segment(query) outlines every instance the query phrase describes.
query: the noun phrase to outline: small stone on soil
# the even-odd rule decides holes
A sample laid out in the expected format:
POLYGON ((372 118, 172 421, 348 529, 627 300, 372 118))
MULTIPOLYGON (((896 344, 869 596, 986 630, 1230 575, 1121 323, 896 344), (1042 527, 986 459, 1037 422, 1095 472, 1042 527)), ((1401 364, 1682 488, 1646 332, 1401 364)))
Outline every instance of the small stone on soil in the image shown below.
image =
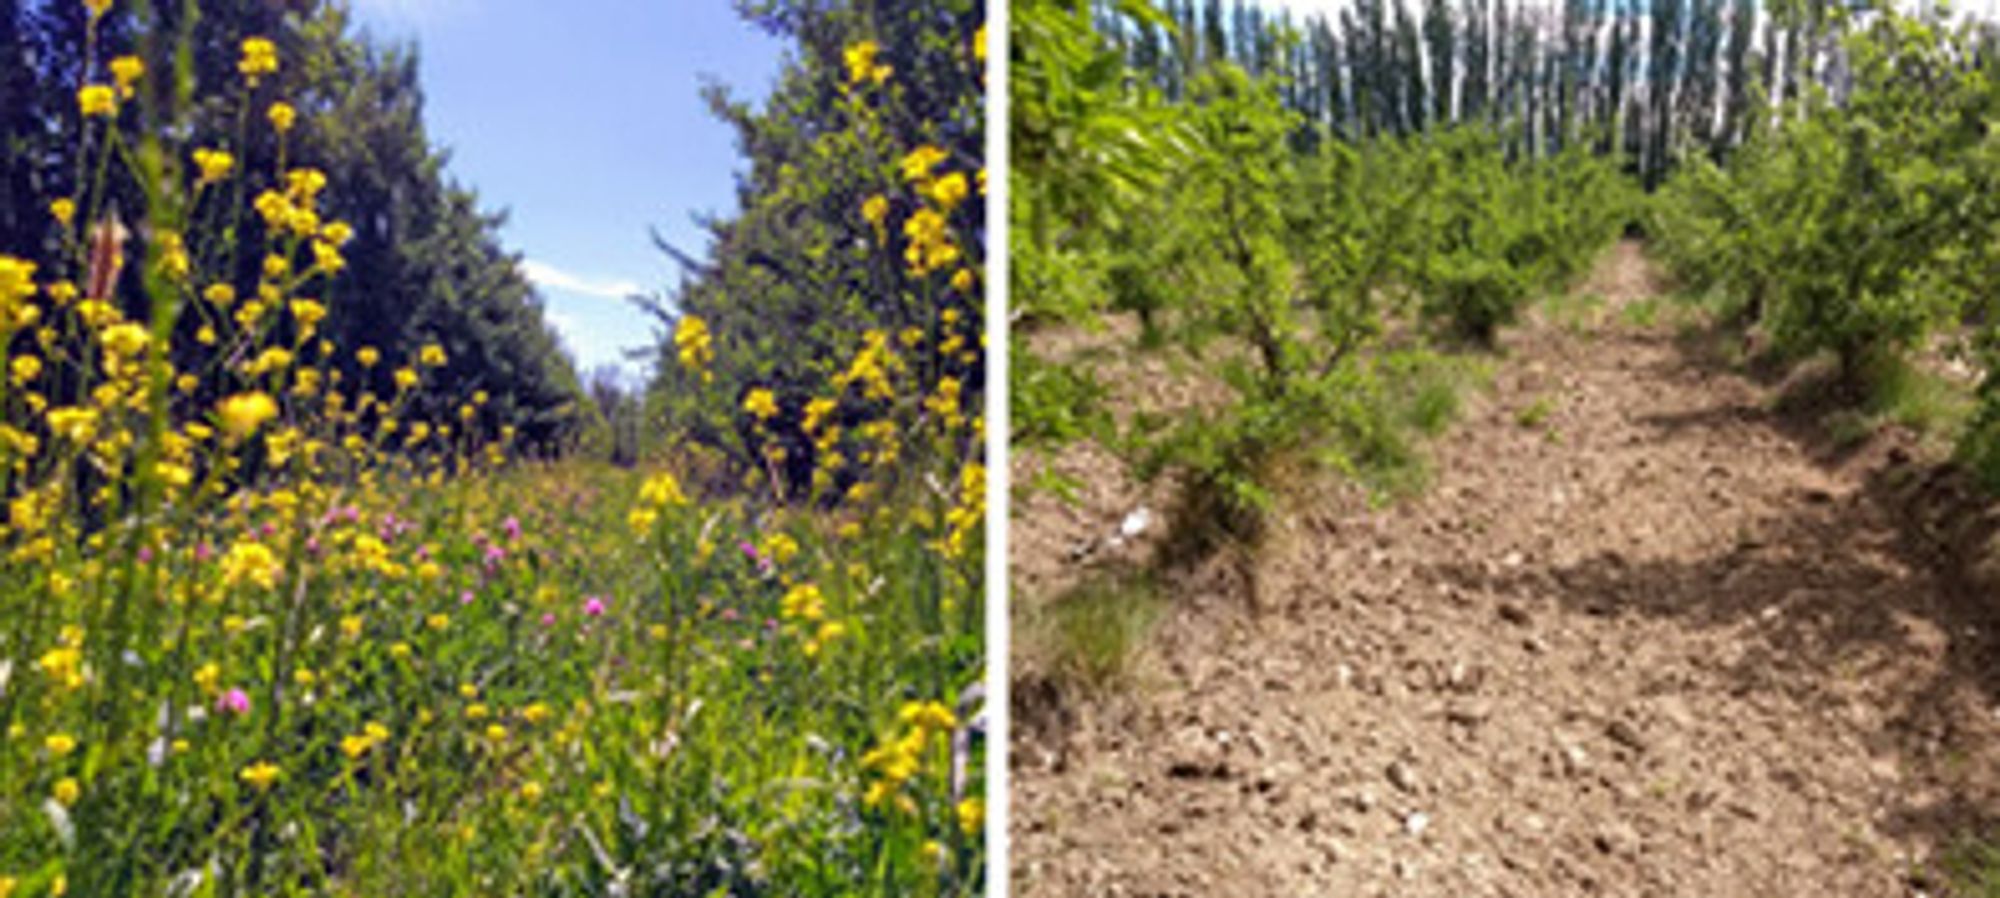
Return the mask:
POLYGON ((1411 767, 1399 759, 1391 763, 1386 770, 1386 775, 1391 784, 1408 794, 1418 792, 1420 784, 1415 773, 1411 767))
POLYGON ((1635 726, 1621 718, 1611 722, 1607 728, 1607 734, 1613 741, 1638 753, 1644 753, 1647 747, 1645 739, 1635 726))

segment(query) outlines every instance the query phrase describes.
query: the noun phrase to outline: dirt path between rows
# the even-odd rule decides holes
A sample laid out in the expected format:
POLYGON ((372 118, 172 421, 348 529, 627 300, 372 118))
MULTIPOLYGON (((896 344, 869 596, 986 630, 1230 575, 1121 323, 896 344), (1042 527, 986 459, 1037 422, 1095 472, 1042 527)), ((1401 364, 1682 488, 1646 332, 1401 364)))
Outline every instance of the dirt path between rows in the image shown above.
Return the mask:
MULTIPOLYGON (((1509 333, 1491 390, 1471 396, 1459 424, 1430 448, 1437 475, 1422 495, 1381 509, 1343 500, 1294 511, 1264 576, 1262 616, 1217 590, 1183 586, 1123 697, 1021 709, 1014 746, 1012 861, 1017 894, 1032 896, 1484 896, 1488 895, 1859 896, 1946 894, 1934 863, 1953 840, 2000 823, 2000 662, 1988 617, 2000 596, 1972 596, 1909 528, 1888 484, 1911 462, 1892 436, 1844 453, 1771 402, 1777 389, 1708 359, 1667 326, 1632 326, 1613 310, 1590 334, 1539 319, 1509 333), (1530 425, 1522 411, 1541 403, 1548 414, 1530 425)), ((1015 601, 1030 601, 1063 542, 1034 529, 1112 530, 1129 506, 1059 509, 1047 499, 1021 502, 1015 545, 1046 556, 1020 559, 1015 601)), ((1634 244, 1612 251, 1584 289, 1606 297, 1612 310, 1655 293, 1653 272, 1634 244)))

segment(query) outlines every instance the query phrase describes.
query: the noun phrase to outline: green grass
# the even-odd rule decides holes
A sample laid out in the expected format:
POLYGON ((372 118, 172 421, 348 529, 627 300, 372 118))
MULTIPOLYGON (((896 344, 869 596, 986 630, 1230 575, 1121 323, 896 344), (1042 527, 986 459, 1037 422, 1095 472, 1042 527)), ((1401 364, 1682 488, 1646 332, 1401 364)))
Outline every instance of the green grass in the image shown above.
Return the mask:
POLYGON ((1973 415, 1977 403, 1971 389, 1902 359, 1881 365, 1872 375, 1864 410, 1879 421, 1899 424, 1943 445, 1955 444, 1973 415))
POLYGON ((378 486, 343 492, 347 505, 294 522, 260 503, 240 521, 186 519, 147 568, 147 582, 199 598, 152 609, 123 648, 86 624, 116 593, 116 578, 92 578, 89 558, 65 554, 51 568, 10 566, 0 596, 8 654, 20 658, 5 704, 12 735, 0 747, 0 872, 40 895, 61 875, 76 894, 96 894, 114 873, 157 895, 167 880, 215 862, 217 894, 600 894, 622 875, 643 895, 698 887, 701 894, 968 894, 982 866, 977 827, 962 827, 949 771, 959 692, 983 677, 978 556, 946 557, 915 493, 885 495, 884 512, 780 510, 745 496, 687 503, 647 499, 644 475, 599 464, 567 463, 427 484, 383 476, 378 486), (193 547, 253 545, 237 529, 271 525, 282 564, 271 586, 228 582, 193 547), (122 651, 145 672, 114 695, 104 679, 122 651), (68 604, 49 604, 40 586, 51 575, 77 583, 68 604), (59 648, 81 642, 79 678, 65 683, 59 648), (888 775, 871 752, 905 753, 915 765, 888 775), (243 773, 266 763, 276 778, 259 787, 243 773), (243 695, 241 713, 224 711, 230 694, 243 695), (317 557, 300 547, 310 532, 321 546, 317 557))
POLYGON ((1425 436, 1438 436, 1457 419, 1462 407, 1459 384, 1452 379, 1441 377, 1420 378, 1407 397, 1400 416, 1407 426, 1425 436))
POLYGON ((1655 326, 1661 318, 1663 303, 1658 297, 1646 297, 1629 301, 1620 308, 1619 312, 1622 322, 1631 327, 1649 329, 1655 326))
POLYGON ((1166 605, 1152 576, 1139 572, 1121 571, 1096 574, 1032 611, 1017 612, 1017 639, 1023 643, 1020 654, 1059 682, 1091 695, 1129 683, 1133 663, 1147 642, 1166 605))
POLYGON ((1524 428, 1531 429, 1541 427, 1551 416, 1556 409, 1557 403, 1554 397, 1544 395, 1538 397, 1515 413, 1516 424, 1524 428))
POLYGON ((1494 363, 1487 357, 1416 351, 1399 353, 1384 359, 1382 401, 1385 425, 1369 432, 1359 446, 1342 447, 1345 453, 1333 458, 1334 465, 1363 486, 1378 504, 1418 494, 1429 485, 1433 471, 1418 442, 1442 435, 1462 415, 1465 394, 1490 384, 1494 363))
POLYGON ((1827 353, 1799 361, 1790 386, 1772 398, 1772 407, 1780 411, 1820 410, 1818 420, 1831 442, 1848 449, 1866 442, 1887 426, 1905 427, 1924 443, 1943 452, 1961 442, 1977 411, 1977 398, 1971 385, 1959 383, 1905 359, 1891 356, 1872 364, 1861 378, 1858 396, 1853 393, 1858 388, 1839 384, 1835 360, 1827 353), (1827 397, 1835 395, 1848 397, 1830 409, 1826 407, 1827 397))
POLYGON ((1941 863, 1945 879, 1949 882, 1952 894, 1961 898, 2000 898, 2000 843, 1988 838, 1966 838, 1945 852, 1941 863))
POLYGON ((1570 333, 1585 334, 1593 332, 1602 326, 1608 301, 1603 296, 1591 293, 1554 292, 1543 300, 1543 307, 1549 320, 1570 333))

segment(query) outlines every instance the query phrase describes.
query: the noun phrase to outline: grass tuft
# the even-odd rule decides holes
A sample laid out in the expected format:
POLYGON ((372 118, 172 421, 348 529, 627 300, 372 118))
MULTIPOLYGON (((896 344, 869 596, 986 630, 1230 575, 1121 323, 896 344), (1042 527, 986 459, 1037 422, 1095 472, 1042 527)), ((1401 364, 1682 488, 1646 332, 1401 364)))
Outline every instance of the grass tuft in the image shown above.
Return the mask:
POLYGON ((1060 684, 1088 693, 1100 693, 1129 683, 1132 667, 1166 606, 1152 577, 1142 572, 1121 571, 1094 575, 1037 609, 1017 611, 1017 632, 1024 658, 1032 659, 1060 684))

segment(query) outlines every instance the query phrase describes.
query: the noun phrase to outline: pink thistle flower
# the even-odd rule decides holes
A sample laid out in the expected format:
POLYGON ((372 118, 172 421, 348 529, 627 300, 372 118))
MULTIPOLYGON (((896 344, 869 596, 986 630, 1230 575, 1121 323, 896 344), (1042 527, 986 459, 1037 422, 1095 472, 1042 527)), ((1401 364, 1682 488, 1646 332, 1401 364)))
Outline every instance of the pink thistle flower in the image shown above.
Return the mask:
POLYGON ((240 716, 248 714, 251 709, 251 700, 245 691, 240 688, 233 687, 218 699, 218 709, 233 715, 240 716))
POLYGON ((510 541, 516 541, 520 539, 522 534, 522 527, 520 522, 517 517, 509 516, 503 522, 503 528, 507 536, 510 541))
POLYGON ((586 598, 583 607, 583 612, 586 616, 595 617, 602 617, 606 611, 606 604, 601 598, 593 596, 586 598))
POLYGON ((541 622, 544 627, 553 627, 556 623, 556 616, 551 612, 542 614, 541 622))

